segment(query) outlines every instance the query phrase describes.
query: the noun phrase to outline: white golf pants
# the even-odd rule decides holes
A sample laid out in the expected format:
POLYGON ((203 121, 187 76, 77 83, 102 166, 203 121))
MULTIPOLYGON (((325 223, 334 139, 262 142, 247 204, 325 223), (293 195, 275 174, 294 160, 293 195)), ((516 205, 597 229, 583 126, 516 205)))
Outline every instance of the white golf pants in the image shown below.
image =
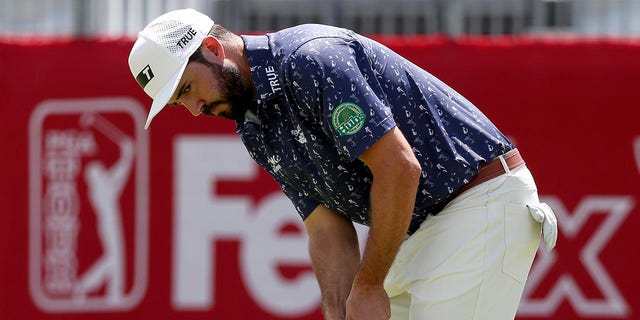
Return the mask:
POLYGON ((385 288, 390 298, 393 320, 493 320, 514 319, 527 277, 540 242, 541 225, 533 219, 526 205, 535 205, 539 203, 536 185, 530 172, 525 165, 474 187, 462 193, 452 201, 437 216, 429 216, 415 233, 404 241, 385 281, 385 288))

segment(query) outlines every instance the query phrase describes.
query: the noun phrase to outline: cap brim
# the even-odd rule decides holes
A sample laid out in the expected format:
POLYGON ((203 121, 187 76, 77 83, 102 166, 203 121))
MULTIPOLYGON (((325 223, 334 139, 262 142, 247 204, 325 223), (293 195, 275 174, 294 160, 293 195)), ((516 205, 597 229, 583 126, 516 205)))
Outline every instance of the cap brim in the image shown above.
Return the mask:
POLYGON ((185 61, 177 70, 155 96, 145 124, 145 129, 148 129, 153 118, 166 106, 173 94, 177 87, 184 72, 189 61, 185 61))

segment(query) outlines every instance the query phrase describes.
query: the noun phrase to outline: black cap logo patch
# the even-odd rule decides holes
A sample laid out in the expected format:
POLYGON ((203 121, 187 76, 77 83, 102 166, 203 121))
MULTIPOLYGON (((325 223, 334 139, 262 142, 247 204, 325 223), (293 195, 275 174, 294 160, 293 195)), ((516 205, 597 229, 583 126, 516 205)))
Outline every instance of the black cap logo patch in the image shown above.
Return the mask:
POLYGON ((143 89, 145 88, 145 87, 152 78, 153 80, 154 74, 152 70, 149 65, 145 66, 142 71, 136 76, 136 80, 143 89))

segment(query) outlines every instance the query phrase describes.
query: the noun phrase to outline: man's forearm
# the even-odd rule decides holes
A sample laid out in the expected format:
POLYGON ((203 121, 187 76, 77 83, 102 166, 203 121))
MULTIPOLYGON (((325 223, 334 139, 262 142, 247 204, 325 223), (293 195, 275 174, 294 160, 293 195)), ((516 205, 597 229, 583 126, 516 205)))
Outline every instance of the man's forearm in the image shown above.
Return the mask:
POLYGON ((365 162, 372 172, 373 178, 370 194, 370 206, 371 216, 369 236, 363 256, 361 267, 356 276, 354 286, 375 287, 381 287, 388 271, 405 236, 408 229, 415 204, 416 195, 421 174, 421 167, 414 154, 412 149, 398 128, 393 128, 382 137, 367 150, 361 154, 360 159, 365 162))
POLYGON ((346 309, 346 301, 352 285, 354 277, 359 265, 359 252, 351 250, 347 251, 342 248, 336 251, 337 247, 333 246, 316 246, 310 247, 310 251, 318 283, 320 287, 322 296, 322 310, 326 320, 341 320, 345 319, 346 309))
POLYGON ((356 273, 360 264, 360 255, 357 235, 351 222, 344 219, 323 206, 319 206, 305 222, 309 236, 309 251, 313 267, 322 295, 322 310, 326 320, 344 320, 346 312, 345 305, 356 273))
POLYGON ((414 207, 418 180, 415 172, 406 171, 395 175, 379 176, 375 178, 371 190, 371 222, 368 240, 365 249, 361 266, 357 274, 355 285, 382 285, 388 271, 405 236, 409 226, 414 207))
POLYGON ((349 296, 347 300, 347 317, 354 320, 386 320, 390 318, 391 314, 389 298, 384 288, 384 280, 403 240, 406 235, 413 211, 420 172, 419 166, 408 165, 404 168, 393 170, 374 176, 374 180, 371 190, 371 222, 368 240, 365 249, 361 265, 357 273, 349 296))

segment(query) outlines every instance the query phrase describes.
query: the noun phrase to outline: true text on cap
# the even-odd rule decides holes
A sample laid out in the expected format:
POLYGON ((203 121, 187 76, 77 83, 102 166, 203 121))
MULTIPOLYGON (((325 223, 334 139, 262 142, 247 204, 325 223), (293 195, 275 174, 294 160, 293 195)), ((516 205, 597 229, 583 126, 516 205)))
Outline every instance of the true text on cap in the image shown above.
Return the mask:
POLYGON ((177 45, 182 49, 187 45, 190 40, 192 40, 197 33, 193 28, 190 28, 184 36, 178 41, 177 45))

